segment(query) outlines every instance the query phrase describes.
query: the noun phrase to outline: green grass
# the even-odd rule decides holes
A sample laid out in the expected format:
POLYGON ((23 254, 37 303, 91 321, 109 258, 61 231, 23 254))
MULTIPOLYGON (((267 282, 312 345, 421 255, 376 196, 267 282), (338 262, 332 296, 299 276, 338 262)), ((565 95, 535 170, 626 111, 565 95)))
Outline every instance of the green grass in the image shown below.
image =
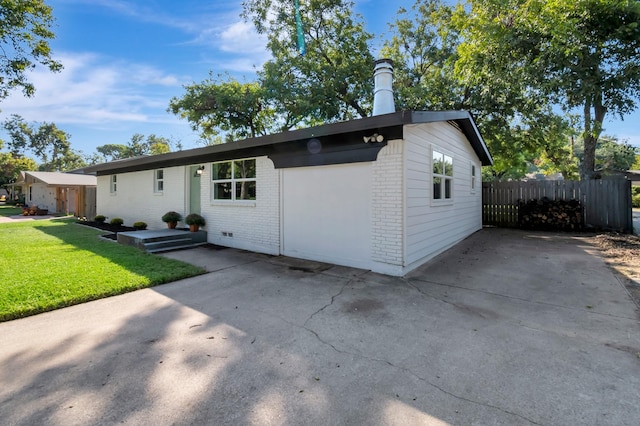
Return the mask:
POLYGON ((145 253, 135 248, 99 239, 103 231, 80 225, 69 219, 62 220, 4 223, 0 224, 0 321, 5 321, 155 285, 169 282, 203 273, 202 269, 185 263, 145 253))
POLYGON ((0 205, 0 216, 7 216, 18 215, 22 214, 22 210, 20 207, 16 207, 11 205, 0 205))

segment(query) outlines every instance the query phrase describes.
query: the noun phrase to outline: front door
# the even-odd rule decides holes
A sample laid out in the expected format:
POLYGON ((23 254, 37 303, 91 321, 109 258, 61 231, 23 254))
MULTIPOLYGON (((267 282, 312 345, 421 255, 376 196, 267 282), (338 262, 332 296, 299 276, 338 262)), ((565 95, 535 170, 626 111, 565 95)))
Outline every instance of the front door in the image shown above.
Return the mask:
POLYGON ((187 214, 194 213, 201 214, 201 175, 197 173, 198 169, 198 166, 189 166, 189 210, 187 214))

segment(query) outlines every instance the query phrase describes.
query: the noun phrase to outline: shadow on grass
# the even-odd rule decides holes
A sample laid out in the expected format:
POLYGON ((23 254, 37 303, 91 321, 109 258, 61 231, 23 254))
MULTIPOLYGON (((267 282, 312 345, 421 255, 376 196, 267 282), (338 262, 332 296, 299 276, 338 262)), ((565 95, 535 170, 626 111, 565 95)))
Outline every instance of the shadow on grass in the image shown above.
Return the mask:
MULTIPOLYGON (((28 274, 19 275, 18 271, 4 290, 6 299, 14 301, 14 306, 0 310, 0 322, 31 315, 173 281, 205 273, 203 269, 186 263, 145 253, 135 248, 121 245, 99 239, 101 231, 76 225, 73 220, 56 220, 40 223, 20 226, 24 229, 22 241, 28 240, 28 228, 41 232, 57 240, 45 239, 40 242, 24 243, 20 257, 13 266, 17 268, 29 268, 28 274)), ((38 241, 34 234, 32 240, 38 241)))

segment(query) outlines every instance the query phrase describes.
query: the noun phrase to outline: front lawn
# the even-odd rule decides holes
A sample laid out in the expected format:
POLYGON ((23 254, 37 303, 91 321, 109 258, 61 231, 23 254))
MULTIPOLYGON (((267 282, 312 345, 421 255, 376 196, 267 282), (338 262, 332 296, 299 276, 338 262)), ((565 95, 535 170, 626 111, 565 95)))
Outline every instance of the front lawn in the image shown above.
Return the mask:
POLYGON ((18 215, 22 214, 22 208, 11 205, 0 205, 0 216, 7 216, 18 215))
POLYGON ((145 253, 137 249, 97 238, 103 231, 78 225, 72 220, 47 220, 0 224, 0 321, 10 320, 96 299, 168 282, 204 273, 202 269, 185 263, 145 253))

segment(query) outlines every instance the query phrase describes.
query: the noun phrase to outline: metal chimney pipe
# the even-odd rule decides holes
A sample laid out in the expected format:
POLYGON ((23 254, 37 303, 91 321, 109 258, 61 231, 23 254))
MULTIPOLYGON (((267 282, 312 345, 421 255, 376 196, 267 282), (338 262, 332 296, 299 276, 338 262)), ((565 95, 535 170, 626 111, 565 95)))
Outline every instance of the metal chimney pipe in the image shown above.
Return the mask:
POLYGON ((374 73, 374 89, 373 116, 395 112, 395 106, 392 86, 393 80, 393 63, 391 59, 380 59, 375 62, 374 73))

